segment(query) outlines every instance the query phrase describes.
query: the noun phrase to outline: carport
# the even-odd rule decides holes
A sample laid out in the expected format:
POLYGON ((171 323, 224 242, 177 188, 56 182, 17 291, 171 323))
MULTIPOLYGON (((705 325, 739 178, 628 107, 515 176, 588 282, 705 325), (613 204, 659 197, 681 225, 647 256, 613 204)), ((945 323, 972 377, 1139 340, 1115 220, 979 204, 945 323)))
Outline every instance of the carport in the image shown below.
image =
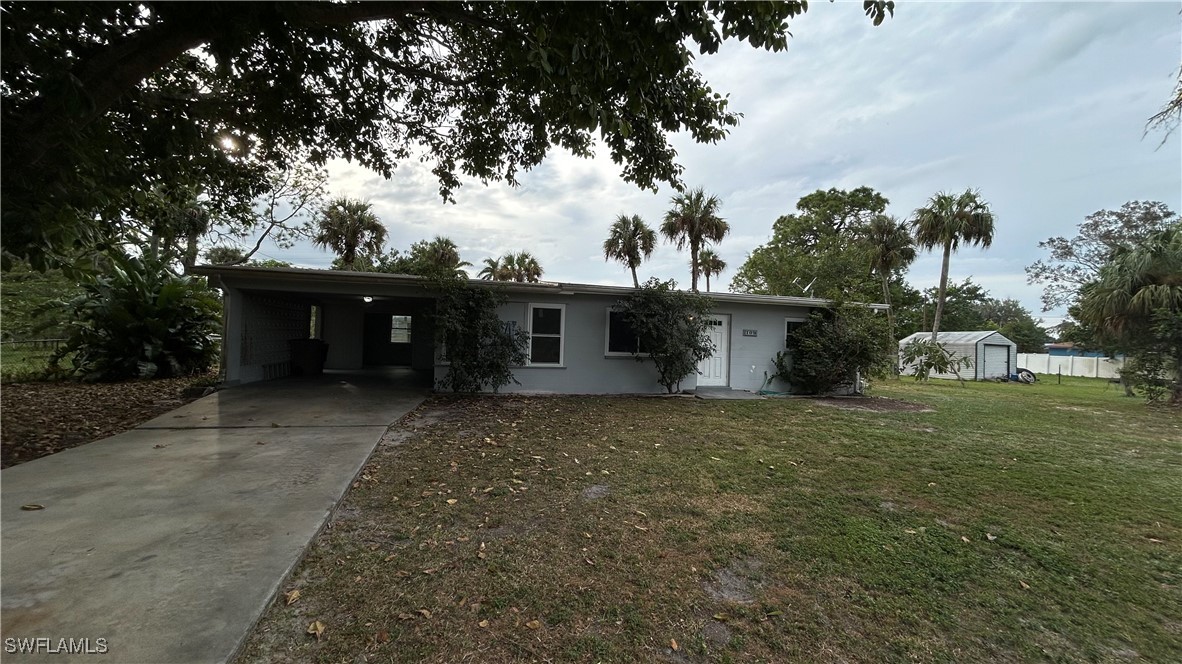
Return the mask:
POLYGON ((230 385, 279 378, 300 372, 300 362, 293 362, 293 342, 317 338, 327 345, 324 369, 349 371, 388 367, 402 367, 408 383, 431 385, 434 360, 433 316, 436 301, 426 280, 418 276, 238 266, 200 266, 193 271, 209 277, 212 285, 222 290, 224 303, 223 362, 225 384, 230 385))

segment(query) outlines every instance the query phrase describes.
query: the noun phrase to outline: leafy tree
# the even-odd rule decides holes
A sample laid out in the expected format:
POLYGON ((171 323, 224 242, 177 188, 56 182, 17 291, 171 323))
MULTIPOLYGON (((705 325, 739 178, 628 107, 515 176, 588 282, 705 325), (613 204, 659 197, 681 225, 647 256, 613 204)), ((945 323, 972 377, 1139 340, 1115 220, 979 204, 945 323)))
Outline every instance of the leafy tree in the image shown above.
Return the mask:
POLYGON ((659 232, 680 251, 688 246, 691 258, 691 290, 697 292, 700 269, 699 252, 704 245, 719 242, 730 232, 729 224, 718 215, 721 202, 715 195, 707 196, 702 188, 675 195, 671 200, 672 208, 665 215, 659 232))
POLYGON ((436 384, 441 389, 449 389, 455 392, 477 392, 488 388, 495 392, 510 382, 517 383, 511 368, 523 365, 527 360, 528 335, 525 331, 506 326, 497 314, 497 309, 508 300, 503 292, 490 288, 470 286, 454 276, 440 279, 439 286, 440 294, 436 308, 435 321, 436 341, 445 349, 448 362, 447 374, 436 384))
POLYGON ((87 381, 112 381, 133 378, 160 378, 193 374, 209 369, 217 354, 213 335, 219 332, 220 299, 200 280, 175 274, 166 262, 153 257, 135 257, 113 254, 103 276, 95 277, 83 286, 83 293, 65 304, 71 313, 68 325, 66 343, 56 352, 53 364, 72 354, 73 374, 87 381))
POLYGON ((1026 268, 1027 283, 1045 285, 1042 297, 1044 311, 1073 304, 1080 296, 1081 288, 1096 280, 1100 271, 1118 249, 1131 247, 1178 221, 1179 216, 1163 203, 1154 201, 1129 201, 1118 210, 1101 210, 1087 216, 1078 227, 1078 234, 1072 238, 1057 236, 1038 243, 1039 248, 1051 252, 1047 260, 1039 260, 1026 268))
POLYGON ((240 264, 246 261, 245 252, 236 246, 222 246, 215 246, 206 250, 205 254, 205 258, 208 263, 214 265, 233 265, 240 264))
POLYGON ((888 352, 888 332, 883 320, 866 307, 844 304, 835 309, 815 310, 802 325, 791 332, 787 338, 788 349, 778 354, 774 359, 777 369, 776 377, 788 382, 794 391, 809 394, 829 394, 842 389, 855 387, 858 375, 886 375, 893 366, 893 352, 888 352))
MULTIPOLYGON (((873 217, 867 225, 864 237, 869 248, 870 268, 881 279, 883 304, 891 305, 890 281, 896 273, 907 268, 917 258, 914 242, 905 224, 899 222, 890 216, 880 214, 873 217)), ((894 309, 887 309, 888 338, 892 348, 897 338, 895 334, 894 309)))
POLYGON ((952 251, 959 249, 961 243, 987 248, 991 245, 994 231, 994 218, 987 203, 982 200, 978 191, 969 189, 958 195, 941 192, 930 198, 926 206, 916 210, 912 222, 915 231, 917 244, 924 249, 943 248, 941 275, 933 321, 931 342, 936 342, 945 303, 950 257, 952 251))
MULTIPOLYGON (((0 59, 4 80, 0 215, 6 256, 28 256, 38 270, 75 246, 95 246, 121 223, 133 191, 158 185, 207 185, 215 217, 250 216, 250 203, 263 188, 267 167, 283 168, 296 153, 307 152, 313 165, 341 156, 389 178, 399 162, 420 154, 432 161, 442 197, 449 200, 463 176, 514 183, 519 171, 538 165, 554 145, 585 157, 599 138, 622 169, 624 178, 645 188, 678 183, 681 172, 667 136, 683 131, 700 143, 717 143, 740 118, 694 68, 694 52, 713 55, 727 37, 777 52, 787 48, 789 21, 806 10, 805 2, 776 3, 407 3, 397 2, 271 3, 156 3, 52 4, 13 2, 4 5, 0 59)), ((865 2, 866 12, 877 26, 893 8, 892 1, 865 2)))
MULTIPOLYGON (((324 208, 323 200, 328 176, 325 170, 302 161, 292 164, 285 169, 269 168, 265 176, 265 189, 256 201, 256 214, 245 219, 231 218, 214 224, 207 235, 212 236, 214 242, 238 242, 250 238, 255 241, 249 249, 241 250, 236 260, 226 260, 223 264, 241 264, 250 261, 268 239, 284 250, 291 248, 297 240, 312 237, 312 225, 306 218, 324 208)), ((223 254, 218 258, 229 259, 232 254, 223 254)))
POLYGON ((996 331, 1017 344, 1017 353, 1042 353, 1046 352, 1045 344, 1053 340, 1044 328, 1029 315, 1026 319, 1014 320, 1000 325, 996 331))
POLYGON ((1169 389, 1171 403, 1182 403, 1182 342, 1182 335, 1177 334, 1179 313, 1182 309, 1182 222, 1175 222, 1170 227, 1154 233, 1134 247, 1116 249, 1110 261, 1100 269, 1096 283, 1085 290, 1079 306, 1082 319, 1096 328, 1099 333, 1115 346, 1134 356, 1168 358, 1163 365, 1164 371, 1173 372, 1169 389))
POLYGON ((341 197, 334 200, 322 210, 316 221, 317 231, 312 241, 315 245, 338 253, 341 268, 347 270, 357 270, 359 258, 366 258, 380 253, 387 232, 385 227, 373 212, 371 204, 360 200, 341 197))
POLYGON ((603 248, 605 260, 616 260, 630 269, 635 289, 640 287, 636 271, 643 261, 651 257, 656 245, 656 234, 639 215, 625 215, 621 214, 611 226, 608 239, 603 243, 603 248))
POLYGON ((1163 135, 1158 147, 1165 144, 1169 137, 1179 126, 1182 121, 1182 67, 1179 67, 1177 79, 1172 97, 1164 104, 1160 110, 1148 119, 1145 129, 1146 135, 1151 131, 1161 131, 1163 135))
POLYGON ((76 281, 67 277, 59 270, 40 272, 33 270, 24 262, 17 262, 0 275, 0 337, 3 341, 32 339, 59 338, 64 337, 68 312, 65 307, 48 305, 53 302, 72 298, 82 290, 76 281))
MULTIPOLYGON (((818 190, 799 199, 795 213, 779 217, 773 224, 773 235, 769 242, 753 250, 731 281, 733 291, 775 295, 812 296, 841 300, 870 300, 879 298, 880 286, 869 272, 870 259, 865 235, 871 220, 884 213, 889 200, 868 186, 850 190, 818 190)), ((892 283, 901 283, 901 268, 892 278, 892 283)))
POLYGON ((711 276, 717 276, 727 269, 727 263, 715 252, 711 249, 702 249, 699 255, 699 268, 706 281, 706 291, 710 292, 710 280, 711 276))
MULTIPOLYGON (((658 373, 658 381, 670 394, 680 389, 680 383, 684 378, 697 371, 698 364, 715 351, 707 335, 707 322, 713 303, 708 297, 692 292, 677 291, 675 281, 662 282, 653 277, 641 287, 620 300, 613 308, 623 314, 624 319, 637 335, 639 348, 647 350, 647 357, 653 361, 658 373)), ((637 355, 637 361, 643 361, 644 357, 637 355)))

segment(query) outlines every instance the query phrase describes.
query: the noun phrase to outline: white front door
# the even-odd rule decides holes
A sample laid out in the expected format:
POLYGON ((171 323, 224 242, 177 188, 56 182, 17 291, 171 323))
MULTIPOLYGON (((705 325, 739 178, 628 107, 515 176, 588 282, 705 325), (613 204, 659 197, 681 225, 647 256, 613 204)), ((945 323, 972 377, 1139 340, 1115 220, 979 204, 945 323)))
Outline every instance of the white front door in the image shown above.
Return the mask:
POLYGON ((711 315, 708 321, 708 336, 714 347, 713 354, 700 362, 698 368, 699 374, 697 386, 727 386, 729 382, 729 339, 730 315, 711 315))

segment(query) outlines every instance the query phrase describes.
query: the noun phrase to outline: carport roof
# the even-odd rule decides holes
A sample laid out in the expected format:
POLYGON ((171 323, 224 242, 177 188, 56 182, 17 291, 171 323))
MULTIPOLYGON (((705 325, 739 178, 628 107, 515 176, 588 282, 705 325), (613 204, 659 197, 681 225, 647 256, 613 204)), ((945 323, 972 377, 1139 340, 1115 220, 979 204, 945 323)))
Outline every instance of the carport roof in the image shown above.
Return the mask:
MULTIPOLYGON (((255 287, 264 287, 271 290, 306 292, 317 286, 356 287, 359 294, 384 287, 416 287, 431 289, 432 281, 424 276, 299 268, 286 268, 243 266, 220 266, 204 265, 193 268, 192 273, 213 277, 231 287, 248 282, 255 287)), ((561 295, 588 294, 622 296, 635 291, 634 287, 552 282, 527 283, 468 279, 470 285, 483 287, 498 286, 512 293, 561 295)), ((834 305, 832 300, 816 298, 713 292, 708 292, 707 296, 719 302, 811 307, 826 307, 834 305)), ((882 304, 865 304, 873 310, 886 310, 889 306, 882 304)))

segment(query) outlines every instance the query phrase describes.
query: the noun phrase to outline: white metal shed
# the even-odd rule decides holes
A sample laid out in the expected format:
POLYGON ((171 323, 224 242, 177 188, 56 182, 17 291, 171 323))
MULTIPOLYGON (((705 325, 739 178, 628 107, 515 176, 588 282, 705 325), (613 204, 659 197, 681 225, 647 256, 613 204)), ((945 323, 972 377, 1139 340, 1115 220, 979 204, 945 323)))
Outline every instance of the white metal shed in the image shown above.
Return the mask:
MULTIPOLYGON (((984 330, 982 331, 963 331, 939 332, 937 342, 943 345, 954 356, 972 358, 972 366, 961 371, 961 376, 967 380, 986 380, 1001 377, 1005 377, 1017 372, 1017 344, 996 331, 984 330)), ((931 332, 918 332, 899 341, 900 366, 903 366, 901 358, 905 347, 914 341, 931 339, 931 332)), ((956 379, 955 374, 931 374, 933 378, 956 379)))

